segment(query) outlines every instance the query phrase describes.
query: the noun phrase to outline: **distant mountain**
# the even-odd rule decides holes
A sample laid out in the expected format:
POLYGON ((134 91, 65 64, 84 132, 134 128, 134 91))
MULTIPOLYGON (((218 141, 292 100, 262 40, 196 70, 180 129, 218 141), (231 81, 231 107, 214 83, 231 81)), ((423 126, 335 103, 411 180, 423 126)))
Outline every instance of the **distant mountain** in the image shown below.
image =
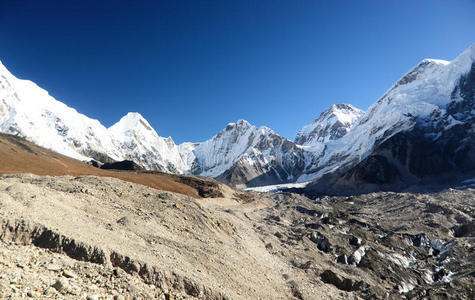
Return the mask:
POLYGON ((95 160, 106 162, 129 159, 147 168, 169 172, 182 172, 186 169, 177 150, 178 148, 171 139, 167 139, 160 137, 139 113, 130 113, 125 116, 116 124, 107 130, 99 121, 91 119, 51 97, 47 92, 31 82, 17 79, 0 63, 0 131, 4 133, 13 134, 27 139, 39 145, 80 160, 95 160))
POLYGON ((325 111, 312 123, 302 128, 298 133, 295 139, 296 144, 307 146, 316 146, 321 144, 325 144, 330 141, 339 139, 349 132, 350 129, 357 120, 362 116, 364 112, 348 104, 333 104, 330 108, 325 111))
POLYGON ((316 193, 320 192, 333 194, 363 192, 385 189, 390 190, 401 189, 416 184, 447 184, 475 175, 475 44, 451 62, 436 60, 424 60, 402 78, 374 104, 368 110, 354 127, 340 141, 343 146, 320 162, 325 165, 334 164, 340 167, 334 172, 321 173, 323 177, 309 185, 308 189, 316 193))
POLYGON ((191 170, 192 173, 213 177, 237 186, 243 185, 256 186, 295 181, 302 173, 306 164, 305 152, 302 148, 285 138, 280 136, 267 127, 256 127, 244 120, 240 120, 235 123, 231 123, 211 139, 196 145, 191 154, 194 158, 191 170))
POLYGON ((31 82, 17 79, 0 63, 0 131, 23 137, 39 145, 81 160, 93 159, 103 162, 130 160, 148 169, 174 173, 183 173, 208 176, 239 187, 311 181, 317 179, 311 186, 315 190, 332 187, 358 190, 380 185, 401 186, 418 181, 433 173, 468 171, 474 169, 473 112, 475 44, 451 62, 428 59, 424 60, 404 76, 387 92, 365 112, 347 104, 334 104, 310 124, 301 129, 293 142, 279 135, 267 127, 255 127, 243 119, 229 125, 209 140, 199 143, 184 143, 177 146, 171 138, 161 137, 139 113, 129 113, 111 128, 106 128, 96 120, 91 119, 51 97, 48 93, 31 82))
POLYGON ((183 161, 178 148, 171 137, 165 138, 161 137, 157 133, 145 119, 138 113, 129 113, 108 129, 109 134, 121 153, 121 158, 133 161, 147 169, 154 170, 159 170, 174 173, 184 173, 188 168, 186 162, 183 161))

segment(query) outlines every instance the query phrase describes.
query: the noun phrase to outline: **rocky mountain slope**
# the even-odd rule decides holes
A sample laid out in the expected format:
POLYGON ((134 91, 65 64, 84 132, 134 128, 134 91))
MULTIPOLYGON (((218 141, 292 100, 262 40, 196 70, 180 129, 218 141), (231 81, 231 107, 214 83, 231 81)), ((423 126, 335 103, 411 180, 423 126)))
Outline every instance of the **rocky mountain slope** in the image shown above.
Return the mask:
POLYGON ((333 104, 330 108, 322 113, 313 123, 303 127, 298 133, 295 139, 295 143, 300 145, 318 147, 319 145, 323 145, 332 140, 336 140, 342 137, 349 132, 354 123, 362 116, 364 112, 348 104, 333 104))
POLYGON ((313 200, 294 194, 249 194, 239 197, 227 192, 220 198, 195 198, 158 190, 112 178, 81 176, 44 177, 31 175, 1 175, 0 180, 0 278, 0 298, 73 299, 128 299, 133 297, 167 299, 399 299, 474 299, 474 226, 473 189, 449 190, 434 194, 376 193, 352 197, 326 197, 313 200))
POLYGON ((340 166, 341 170, 327 175, 308 187, 314 192, 333 193, 344 193, 365 192, 380 189, 396 190, 415 184, 449 184, 472 177, 475 173, 474 139, 475 109, 475 44, 451 62, 425 60, 402 78, 376 103, 372 106, 350 133, 340 140, 347 142, 349 138, 354 142, 351 148, 336 152, 333 157, 344 161, 340 166))

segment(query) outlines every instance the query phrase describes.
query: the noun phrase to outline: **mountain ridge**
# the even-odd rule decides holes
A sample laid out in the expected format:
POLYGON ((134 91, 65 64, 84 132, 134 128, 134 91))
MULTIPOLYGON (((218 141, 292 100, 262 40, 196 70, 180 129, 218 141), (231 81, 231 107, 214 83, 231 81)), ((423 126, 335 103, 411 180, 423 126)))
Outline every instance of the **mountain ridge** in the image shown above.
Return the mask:
POLYGON ((128 113, 115 124, 108 128, 58 101, 32 82, 17 79, 4 66, 0 64, 0 131, 24 137, 40 145, 81 160, 93 159, 105 162, 121 160, 131 160, 148 169, 181 174, 192 174, 213 177, 239 187, 310 181, 337 170, 347 169, 358 164, 371 155, 377 147, 396 134, 410 130, 421 120, 438 124, 439 128, 431 133, 436 136, 447 128, 468 120, 461 120, 456 114, 446 115, 447 109, 466 111, 472 104, 461 105, 463 95, 473 93, 470 89, 455 91, 458 82, 468 74, 475 59, 475 43, 451 62, 426 58, 400 78, 388 91, 364 112, 348 104, 334 104, 311 123, 300 130, 293 141, 279 135, 266 126, 257 127, 244 120, 230 123, 213 137, 203 142, 175 144, 172 138, 161 137, 139 113, 128 113), (446 116, 443 120, 430 116, 446 116), (447 106, 453 101, 452 109, 447 106))

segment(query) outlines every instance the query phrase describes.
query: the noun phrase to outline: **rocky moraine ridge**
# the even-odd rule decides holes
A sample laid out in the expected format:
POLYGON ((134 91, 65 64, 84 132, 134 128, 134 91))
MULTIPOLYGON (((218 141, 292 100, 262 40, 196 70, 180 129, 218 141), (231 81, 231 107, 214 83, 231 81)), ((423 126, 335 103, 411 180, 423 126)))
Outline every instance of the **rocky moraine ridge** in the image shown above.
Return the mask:
POLYGON ((321 197, 313 200, 291 193, 271 194, 243 193, 221 186, 223 194, 216 198, 195 198, 157 190, 111 178, 62 176, 4 175, 0 177, 0 298, 71 299, 341 299, 473 299, 475 278, 475 213, 473 203, 475 191, 470 188, 425 194, 381 192, 357 196, 321 197))

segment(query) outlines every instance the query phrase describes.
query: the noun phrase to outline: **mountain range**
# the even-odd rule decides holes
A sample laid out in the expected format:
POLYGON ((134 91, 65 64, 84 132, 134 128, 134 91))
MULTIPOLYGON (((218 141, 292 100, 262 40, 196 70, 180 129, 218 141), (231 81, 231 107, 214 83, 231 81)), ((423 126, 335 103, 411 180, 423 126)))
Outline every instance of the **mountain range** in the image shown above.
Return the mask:
POLYGON ((308 186, 315 192, 331 192, 328 187, 342 191, 356 189, 371 190, 373 186, 404 186, 437 174, 468 173, 475 168, 474 140, 475 48, 475 43, 451 62, 429 59, 424 60, 407 73, 365 112, 347 104, 335 104, 325 111, 313 122, 300 130, 293 141, 281 136, 268 127, 256 127, 243 120, 231 123, 206 142, 175 144, 172 138, 161 137, 139 113, 129 113, 109 128, 58 101, 32 82, 16 78, 0 62, 0 132, 21 136, 36 144, 80 160, 107 162, 130 160, 147 169, 179 174, 192 174, 212 177, 238 187, 252 187, 276 184, 314 181, 308 186))

